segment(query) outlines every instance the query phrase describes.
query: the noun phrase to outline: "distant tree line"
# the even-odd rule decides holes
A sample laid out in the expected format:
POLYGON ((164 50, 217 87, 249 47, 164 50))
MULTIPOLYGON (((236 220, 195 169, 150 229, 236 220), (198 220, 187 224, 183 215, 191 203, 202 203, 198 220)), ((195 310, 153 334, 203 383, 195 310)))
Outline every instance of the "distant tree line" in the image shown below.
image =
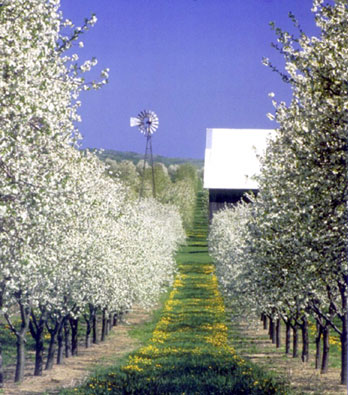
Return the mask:
MULTIPOLYGON (((179 210, 186 230, 192 224, 193 216, 193 209, 195 204, 198 185, 202 177, 202 169, 197 169, 194 165, 190 163, 166 165, 159 162, 154 164, 154 174, 156 193, 156 200, 164 204, 170 204, 176 206, 179 210)), ((139 198, 144 169, 144 160, 139 160, 136 166, 132 161, 128 160, 116 161, 106 157, 105 162, 107 166, 107 174, 116 180, 121 180, 129 188, 130 198, 135 199, 139 198)), ((143 194, 146 197, 152 197, 152 169, 146 162, 145 167, 144 187, 143 194)))

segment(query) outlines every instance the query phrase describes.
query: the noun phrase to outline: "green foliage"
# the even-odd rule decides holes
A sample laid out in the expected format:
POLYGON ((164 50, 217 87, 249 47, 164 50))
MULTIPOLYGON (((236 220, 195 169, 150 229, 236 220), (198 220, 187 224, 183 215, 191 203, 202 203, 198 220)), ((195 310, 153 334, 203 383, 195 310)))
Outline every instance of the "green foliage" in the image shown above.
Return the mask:
MULTIPOLYGON (((162 203, 166 203, 168 202, 164 199, 162 197, 165 192, 170 186, 172 183, 167 170, 166 166, 161 163, 156 163, 154 166, 154 178, 155 182, 156 198, 162 203)), ((144 196, 148 197, 152 197, 153 193, 152 188, 152 184, 153 180, 152 171, 151 167, 146 166, 145 170, 144 189, 144 196)), ((140 165, 141 169, 138 168, 138 174, 139 180, 137 192, 139 195, 140 189, 141 179, 143 171, 143 165, 140 165)))
MULTIPOLYGON (((170 204, 176 206, 180 213, 186 231, 192 225, 196 194, 200 180, 197 168, 193 163, 176 163, 170 164, 168 168, 164 163, 158 162, 154 164, 154 176, 152 170, 148 163, 144 163, 143 159, 139 160, 135 166, 133 161, 136 157, 125 154, 120 156, 129 158, 120 161, 116 161, 117 155, 101 156, 111 151, 104 151, 98 155, 107 163, 108 171, 108 175, 117 181, 121 180, 128 188, 130 199, 137 199, 142 189, 142 196, 148 198, 153 197, 153 177, 155 182, 155 189, 156 199, 163 204, 170 204)), ((171 163, 169 159, 166 163, 171 163)))
POLYGON ((191 179, 193 184, 197 184, 197 172, 195 168, 192 164, 188 163, 183 163, 185 164, 180 165, 174 175, 174 181, 178 181, 187 179, 191 179))
MULTIPOLYGON (((92 151, 96 152, 98 157, 103 160, 110 159, 119 162, 124 160, 128 160, 132 162, 136 165, 140 160, 142 160, 144 155, 139 153, 118 151, 109 149, 104 150, 101 152, 95 149, 89 149, 92 151)), ((162 163, 166 166, 183 164, 188 163, 192 164, 196 169, 200 169, 204 166, 204 162, 200 159, 178 158, 170 158, 159 155, 154 155, 154 162, 158 162, 162 163)))

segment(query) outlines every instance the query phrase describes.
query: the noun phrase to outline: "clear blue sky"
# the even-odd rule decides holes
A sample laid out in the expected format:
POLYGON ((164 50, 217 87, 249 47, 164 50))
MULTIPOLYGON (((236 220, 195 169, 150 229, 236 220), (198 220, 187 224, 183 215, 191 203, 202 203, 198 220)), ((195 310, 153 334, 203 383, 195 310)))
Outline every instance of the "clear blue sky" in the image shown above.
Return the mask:
POLYGON ((150 109, 157 113, 160 123, 158 131, 153 135, 153 149, 155 154, 180 157, 203 158, 204 154, 206 128, 273 128, 277 125, 268 120, 266 113, 274 111, 268 92, 275 92, 277 100, 290 100, 290 87, 283 83, 279 76, 261 63, 263 56, 269 58, 280 67, 284 64, 279 54, 270 45, 277 40, 269 25, 272 20, 281 28, 293 31, 288 15, 289 11, 294 12, 307 34, 318 34, 311 11, 312 1, 306 0, 61 0, 62 14, 80 26, 85 18, 95 12, 99 22, 82 38, 86 47, 76 50, 82 60, 95 56, 98 60, 98 70, 110 68, 109 84, 97 92, 86 92, 81 96, 82 106, 80 112, 82 119, 79 128, 83 136, 83 147, 113 149, 125 151, 144 152, 146 139, 136 129, 129 126, 129 117, 137 115, 142 109, 150 109))

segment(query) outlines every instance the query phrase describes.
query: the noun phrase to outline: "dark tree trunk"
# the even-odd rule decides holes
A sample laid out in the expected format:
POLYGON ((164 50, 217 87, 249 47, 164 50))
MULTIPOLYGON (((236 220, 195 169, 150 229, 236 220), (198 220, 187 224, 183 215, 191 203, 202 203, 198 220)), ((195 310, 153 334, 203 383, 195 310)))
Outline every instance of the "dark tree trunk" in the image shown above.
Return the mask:
MULTIPOLYGON (((2 346, 0 342, 0 388, 3 388, 4 380, 3 359, 2 356, 2 346)), ((4 289, 2 286, 0 294, 0 309, 4 308, 3 307, 3 297, 4 289)))
POLYGON ((323 351, 322 356, 321 373, 326 373, 328 372, 329 362, 329 347, 330 349, 329 340, 329 333, 330 331, 328 326, 327 326, 323 328, 323 351))
POLYGON ((57 346, 56 338, 60 335, 59 345, 58 343, 59 348, 58 352, 57 361, 61 362, 62 358, 63 348, 63 334, 62 332, 66 318, 64 317, 54 318, 50 317, 52 322, 53 320, 54 326, 50 327, 47 323, 46 327, 50 334, 50 340, 47 358, 46 365, 45 369, 48 370, 52 369, 54 363, 54 359, 57 346))
POLYGON ((58 351, 57 352, 57 363, 58 365, 62 364, 64 357, 64 328, 65 322, 66 320, 64 318, 64 322, 62 322, 59 328, 57 336, 58 351))
POLYGON ((316 348, 315 361, 315 369, 319 369, 320 368, 321 356, 321 344, 322 330, 323 330, 322 326, 318 321, 316 324, 317 331, 315 339, 316 348))
POLYGON ((2 348, 0 343, 0 388, 3 388, 4 380, 3 364, 2 353, 2 348))
POLYGON ((309 342, 308 325, 308 321, 307 317, 303 317, 302 320, 301 328, 302 334, 302 352, 301 356, 302 362, 308 362, 309 360, 309 342))
POLYGON ((272 318, 271 317, 270 328, 270 338, 272 342, 272 344, 276 344, 276 323, 274 319, 272 318))
POLYGON ((96 308, 91 304, 89 304, 89 312, 88 314, 84 314, 84 318, 86 323, 85 342, 85 347, 88 348, 90 347, 91 343, 91 334, 92 332, 94 319, 96 315, 96 308))
POLYGON ((276 322, 276 346, 278 349, 281 345, 281 322, 279 318, 278 318, 276 322))
POLYGON ((268 329, 268 319, 267 315, 264 315, 263 327, 265 331, 266 330, 268 329))
POLYGON ((345 293, 345 287, 341 287, 340 291, 341 293, 342 305, 342 309, 344 312, 342 316, 340 317, 342 322, 342 331, 340 336, 341 344, 341 385, 347 385, 347 377, 348 363, 347 359, 348 339, 348 322, 347 299, 345 293))
POLYGON ((50 335, 50 339, 45 369, 47 370, 51 370, 53 368, 54 360, 56 349, 56 338, 58 331, 59 327, 59 323, 57 322, 56 322, 54 327, 49 329, 48 328, 50 335))
POLYGON ((71 350, 70 331, 70 326, 68 320, 65 320, 64 327, 64 335, 65 353, 65 357, 68 358, 71 356, 71 350))
POLYGON ((291 335, 291 326, 289 321, 288 319, 285 323, 286 325, 285 342, 285 353, 288 354, 290 353, 291 335))
POLYGON ((37 338, 35 338, 35 361, 34 376, 41 376, 43 371, 44 359, 44 346, 43 333, 37 335, 37 338))
POLYGON ((118 322, 118 317, 117 313, 114 313, 113 316, 113 324, 112 324, 114 327, 117 326, 118 322))
POLYGON ((106 336, 106 332, 107 328, 106 330, 107 323, 106 312, 107 311, 103 310, 102 315, 102 323, 101 340, 102 342, 105 341, 106 336))
POLYGON ((296 325, 295 325, 292 327, 293 331, 293 352, 292 354, 293 358, 299 357, 298 356, 298 329, 296 325))
POLYGON ((71 328, 71 354, 74 356, 78 355, 78 319, 75 319, 70 317, 69 320, 71 328))
POLYGON ((43 367, 44 361, 43 363, 44 356, 43 358, 44 348, 44 341, 43 337, 46 321, 47 323, 47 315, 46 311, 41 311, 41 314, 39 320, 37 320, 34 313, 31 314, 31 319, 29 325, 30 332, 35 342, 35 361, 34 376, 41 376, 43 371, 43 367))
POLYGON ((16 336, 17 359, 16 364, 15 378, 15 382, 19 382, 23 380, 24 376, 25 364, 25 352, 26 334, 29 328, 30 317, 31 311, 30 307, 26 306, 26 307, 18 301, 20 309, 21 321, 21 325, 19 330, 17 331, 13 325, 8 315, 5 313, 5 317, 10 326, 11 329, 16 336))
POLYGON ((341 341, 341 384, 343 385, 347 385, 347 372, 348 368, 347 357, 348 342, 347 336, 348 338, 347 321, 347 316, 344 323, 343 321, 343 328, 341 336, 340 335, 341 341))
POLYGON ((88 348, 90 347, 91 343, 91 333, 92 329, 91 320, 87 319, 89 320, 86 320, 86 325, 85 342, 85 347, 88 348))
POLYGON ((97 317, 97 313, 96 313, 93 318, 92 328, 92 332, 93 344, 98 344, 98 329, 97 324, 98 322, 97 317))
POLYGON ((112 317, 110 313, 106 315, 106 336, 108 336, 110 331, 112 327, 112 317))
POLYGON ((15 374, 15 382, 19 382, 23 380, 24 376, 25 362, 25 334, 23 333, 18 333, 16 341, 17 353, 16 371, 15 374))

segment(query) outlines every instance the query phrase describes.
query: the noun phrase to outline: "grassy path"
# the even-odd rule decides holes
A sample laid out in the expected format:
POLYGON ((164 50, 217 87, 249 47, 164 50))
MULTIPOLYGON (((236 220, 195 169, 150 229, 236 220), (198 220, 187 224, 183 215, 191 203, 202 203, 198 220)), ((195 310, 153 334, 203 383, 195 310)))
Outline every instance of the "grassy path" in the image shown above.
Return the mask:
POLYGON ((207 243, 207 221, 203 214, 201 196, 198 196, 194 228, 188 238, 187 245, 182 248, 177 256, 178 272, 171 292, 164 306, 162 314, 148 343, 137 351, 129 356, 127 363, 120 368, 112 369, 106 374, 92 378, 83 387, 74 389, 69 393, 92 394, 226 394, 263 394, 286 393, 282 385, 266 374, 262 370, 240 358, 228 344, 228 337, 223 300, 218 289, 217 279, 214 273, 214 267, 208 254, 207 243))

